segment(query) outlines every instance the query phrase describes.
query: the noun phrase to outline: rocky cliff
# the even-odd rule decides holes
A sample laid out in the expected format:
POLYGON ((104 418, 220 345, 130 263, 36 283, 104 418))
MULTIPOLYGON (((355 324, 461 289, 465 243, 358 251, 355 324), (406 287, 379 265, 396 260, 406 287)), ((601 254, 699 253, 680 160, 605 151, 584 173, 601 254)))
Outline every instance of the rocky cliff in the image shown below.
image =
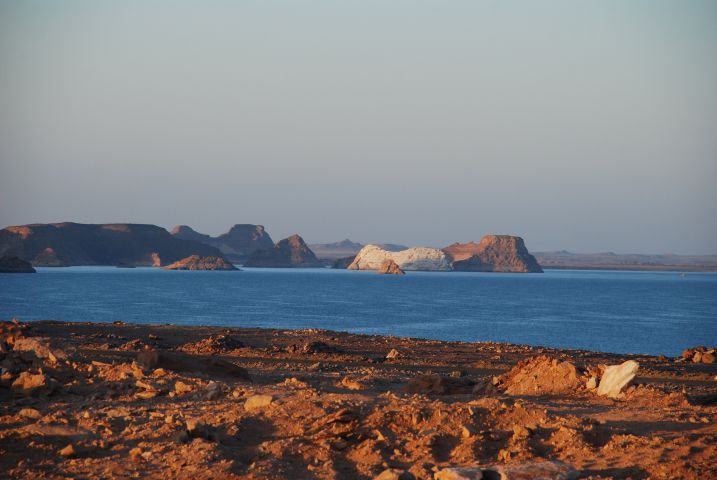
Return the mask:
POLYGON ((215 248, 199 242, 176 238, 164 229, 155 225, 139 224, 95 224, 58 223, 54 224, 36 224, 8 227, 0 231, 0 255, 14 255, 37 266, 102 265, 165 265, 192 255, 221 256, 221 252, 215 248))
POLYGON ((415 247, 397 252, 393 252, 385 250, 376 245, 367 245, 357 254, 353 261, 347 268, 351 270, 379 270, 383 264, 385 260, 392 260, 403 270, 446 271, 451 269, 450 260, 448 256, 442 251, 438 249, 422 247, 415 247))
POLYGON ((162 268, 169 270, 238 270, 234 265, 223 258, 214 256, 203 257, 196 255, 191 256, 183 259, 166 266, 162 268))
POLYGON ((241 263, 247 260, 254 251, 270 249, 275 245, 273 241, 262 225, 246 224, 235 224, 227 233, 214 237, 197 232, 190 227, 183 225, 176 226, 171 232, 173 236, 184 239, 198 241, 214 247, 218 249, 230 260, 241 263))
POLYGON ((378 274, 389 275, 405 275, 405 272, 400 268, 396 262, 390 259, 386 259, 377 271, 378 274))
POLYGON ((539 273, 543 270, 533 255, 529 253, 521 237, 506 235, 488 235, 483 237, 479 243, 472 242, 466 243, 455 243, 442 250, 452 259, 454 270, 461 271, 504 272, 539 273))
POLYGON ((319 267, 323 266, 312 251, 300 236, 296 234, 282 240, 270 249, 260 250, 255 251, 245 263, 244 266, 250 267, 292 268, 301 267, 319 267))
POLYGON ((35 273, 35 269, 31 265, 30 263, 17 257, 13 256, 2 256, 0 259, 0 273, 35 273))

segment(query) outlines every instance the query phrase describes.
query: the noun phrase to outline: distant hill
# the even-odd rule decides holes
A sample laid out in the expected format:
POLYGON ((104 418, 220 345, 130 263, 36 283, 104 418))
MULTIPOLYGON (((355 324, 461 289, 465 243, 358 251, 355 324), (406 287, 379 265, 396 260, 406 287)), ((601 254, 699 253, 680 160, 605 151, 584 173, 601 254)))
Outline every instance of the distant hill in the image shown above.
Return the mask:
POLYGON ((696 255, 692 256, 671 254, 617 254, 612 252, 596 253, 577 253, 561 250, 562 251, 535 252, 534 254, 540 264, 545 268, 574 269, 604 269, 627 270, 708 271, 717 271, 717 255, 696 255))
POLYGON ((0 256, 7 255, 16 256, 37 266, 104 265, 119 265, 130 266, 151 265, 158 266, 168 264, 192 255, 211 256, 223 256, 219 250, 203 243, 177 238, 169 234, 164 228, 147 224, 83 224, 67 222, 51 224, 34 224, 8 227, 0 231, 0 256))
MULTIPOLYGON (((338 242, 322 244, 313 244, 308 245, 318 258, 328 260, 334 260, 355 255, 366 245, 346 239, 338 242)), ((385 250, 394 252, 407 249, 408 247, 404 245, 390 244, 374 244, 385 250)))
POLYGON ((255 251, 269 249, 275 246, 273 241, 262 225, 246 224, 235 224, 227 233, 214 237, 197 232, 190 227, 185 225, 179 225, 172 229, 171 234, 178 238, 196 241, 209 245, 220 250, 224 256, 230 260, 238 263, 242 263, 247 260, 255 251))
POLYGON ((317 258, 313 252, 299 235, 295 234, 287 238, 280 241, 269 249, 256 250, 244 264, 247 267, 286 268, 320 267, 324 265, 317 258))

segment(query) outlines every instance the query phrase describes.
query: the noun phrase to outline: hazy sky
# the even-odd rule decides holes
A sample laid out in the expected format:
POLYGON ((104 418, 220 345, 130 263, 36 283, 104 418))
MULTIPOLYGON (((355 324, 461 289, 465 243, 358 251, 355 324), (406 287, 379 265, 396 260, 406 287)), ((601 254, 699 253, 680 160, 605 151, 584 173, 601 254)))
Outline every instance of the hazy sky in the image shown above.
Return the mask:
POLYGON ((523 235, 530 250, 567 249, 578 251, 717 253, 717 3, 713 1, 383 1, 93 1, 78 2, 0 2, 0 225, 62 221, 155 223, 169 228, 182 222, 208 234, 219 234, 235 223, 263 223, 276 240, 298 231, 309 243, 350 239, 436 246, 479 238, 488 232, 523 235))

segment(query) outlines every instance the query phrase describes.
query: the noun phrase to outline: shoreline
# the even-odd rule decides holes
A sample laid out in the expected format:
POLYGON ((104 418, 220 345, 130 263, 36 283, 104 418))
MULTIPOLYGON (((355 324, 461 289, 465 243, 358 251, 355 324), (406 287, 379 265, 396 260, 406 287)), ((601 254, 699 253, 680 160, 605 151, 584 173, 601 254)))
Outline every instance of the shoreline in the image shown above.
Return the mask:
POLYGON ((312 329, 292 330, 82 322, 36 321, 24 323, 2 322, 4 378, 0 387, 0 468, 12 478, 111 477, 141 476, 175 478, 194 476, 219 478, 372 479, 388 469, 385 478, 432 479, 446 468, 481 468, 484 472, 528 468, 552 469, 552 478, 705 478, 717 471, 717 365, 649 355, 626 355, 497 343, 449 342, 312 329), (629 359, 640 363, 636 378, 614 399, 596 394, 587 383, 607 365, 617 365, 629 359), (18 389, 19 377, 38 379, 34 388, 18 389), (22 353, 12 346, 10 337, 25 339, 22 353))

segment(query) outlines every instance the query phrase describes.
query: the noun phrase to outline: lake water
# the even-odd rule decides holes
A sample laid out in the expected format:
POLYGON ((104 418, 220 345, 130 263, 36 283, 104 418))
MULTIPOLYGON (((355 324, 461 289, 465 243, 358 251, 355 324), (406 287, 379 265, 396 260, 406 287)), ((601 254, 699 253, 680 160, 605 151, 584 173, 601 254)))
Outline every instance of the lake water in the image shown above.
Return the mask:
POLYGON ((717 345, 717 273, 690 273, 683 277, 676 273, 547 270, 545 274, 505 274, 441 272, 410 272, 405 276, 383 276, 370 272, 322 269, 247 269, 242 272, 207 272, 167 271, 151 268, 121 269, 110 267, 71 267, 67 268, 39 268, 37 274, 0 274, 0 318, 25 320, 46 319, 107 322, 117 320, 141 323, 171 323, 179 325, 217 325, 233 327, 320 328, 365 333, 469 341, 497 341, 614 352, 677 355, 685 348, 701 344, 717 345))

